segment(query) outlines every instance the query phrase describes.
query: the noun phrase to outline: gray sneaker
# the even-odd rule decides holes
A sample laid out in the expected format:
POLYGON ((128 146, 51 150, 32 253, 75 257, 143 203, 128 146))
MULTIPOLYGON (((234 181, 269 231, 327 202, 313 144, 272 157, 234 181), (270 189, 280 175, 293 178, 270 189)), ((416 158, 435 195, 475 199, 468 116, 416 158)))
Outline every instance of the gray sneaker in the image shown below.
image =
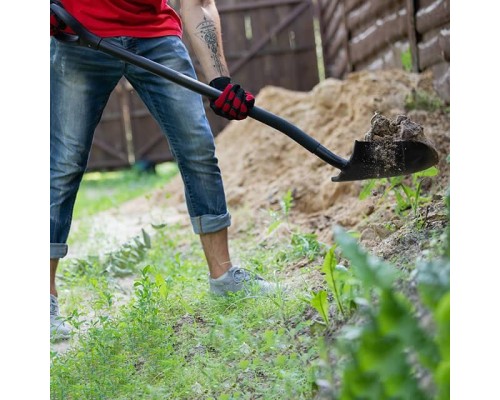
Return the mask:
POLYGON ((233 266, 227 271, 227 275, 221 280, 214 279, 210 278, 210 291, 217 295, 225 295, 243 290, 247 293, 266 294, 271 294, 275 292, 277 288, 277 284, 266 281, 261 277, 251 272, 237 266, 233 266))
POLYGON ((60 315, 59 311, 58 298, 50 294, 50 333, 51 339, 56 340, 64 340, 70 338, 70 329, 68 325, 60 315))

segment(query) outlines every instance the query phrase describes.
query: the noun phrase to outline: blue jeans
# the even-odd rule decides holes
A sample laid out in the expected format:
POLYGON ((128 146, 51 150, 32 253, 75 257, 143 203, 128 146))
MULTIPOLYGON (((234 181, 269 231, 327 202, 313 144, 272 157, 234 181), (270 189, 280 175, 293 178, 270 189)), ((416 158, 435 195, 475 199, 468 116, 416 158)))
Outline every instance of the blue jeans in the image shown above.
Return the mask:
MULTIPOLYGON (((59 42, 52 37, 51 48, 50 104, 51 108, 50 173, 50 241, 50 258, 63 258, 67 253, 68 247, 66 243, 70 228, 74 204, 79 186, 87 165, 94 132, 110 95, 123 75, 132 85, 160 126, 166 137, 183 179, 187 206, 194 232, 198 234, 216 232, 229 226, 231 221, 227 208, 222 179, 215 152, 214 138, 206 117, 201 96, 191 91, 142 69, 92 49, 59 42)), ((131 51, 196 79, 195 72, 185 46, 177 36, 166 37, 141 39, 128 37, 119 37, 106 39, 131 51)))

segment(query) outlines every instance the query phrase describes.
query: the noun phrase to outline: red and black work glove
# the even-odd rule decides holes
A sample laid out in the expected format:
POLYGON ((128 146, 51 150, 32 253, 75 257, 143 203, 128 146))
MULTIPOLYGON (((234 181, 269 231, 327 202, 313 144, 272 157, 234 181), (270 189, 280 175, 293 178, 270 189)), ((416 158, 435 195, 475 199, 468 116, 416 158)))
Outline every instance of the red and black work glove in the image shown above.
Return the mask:
POLYGON ((240 85, 231 83, 231 79, 228 77, 219 77, 211 81, 209 85, 223 92, 217 99, 213 99, 210 101, 210 105, 213 111, 218 115, 231 120, 241 120, 247 117, 255 102, 254 96, 250 93, 242 89, 240 85))

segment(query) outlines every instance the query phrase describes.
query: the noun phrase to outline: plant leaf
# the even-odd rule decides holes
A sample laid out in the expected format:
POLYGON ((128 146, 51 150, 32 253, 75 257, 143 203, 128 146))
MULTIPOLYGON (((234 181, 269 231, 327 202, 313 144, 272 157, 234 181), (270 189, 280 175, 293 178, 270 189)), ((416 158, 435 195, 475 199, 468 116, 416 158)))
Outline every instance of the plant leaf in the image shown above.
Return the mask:
POLYGON ((394 267, 371 255, 359 246, 356 240, 349 235, 342 227, 336 226, 334 230, 336 241, 341 247, 344 255, 350 260, 355 276, 363 282, 365 286, 382 289, 390 289, 397 275, 394 267))
POLYGON ((145 246, 147 247, 145 248, 151 248, 151 240, 149 234, 143 229, 141 229, 145 246))
POLYGON ((317 292, 311 300, 311 305, 316 309, 323 319, 327 324, 329 323, 328 310, 328 303, 327 292, 323 290, 318 292, 317 292))

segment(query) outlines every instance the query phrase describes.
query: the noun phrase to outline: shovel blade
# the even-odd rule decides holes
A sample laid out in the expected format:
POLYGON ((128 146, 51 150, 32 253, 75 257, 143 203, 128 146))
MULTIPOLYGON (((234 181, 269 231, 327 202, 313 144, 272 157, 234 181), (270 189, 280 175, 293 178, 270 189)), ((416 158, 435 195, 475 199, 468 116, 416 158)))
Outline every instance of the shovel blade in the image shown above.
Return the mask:
POLYGON ((332 181, 337 182, 383 178, 395 176, 408 175, 428 168, 438 163, 439 158, 435 149, 430 145, 423 142, 415 141, 355 141, 354 150, 350 158, 346 167, 342 169, 338 176, 332 177, 332 181))

